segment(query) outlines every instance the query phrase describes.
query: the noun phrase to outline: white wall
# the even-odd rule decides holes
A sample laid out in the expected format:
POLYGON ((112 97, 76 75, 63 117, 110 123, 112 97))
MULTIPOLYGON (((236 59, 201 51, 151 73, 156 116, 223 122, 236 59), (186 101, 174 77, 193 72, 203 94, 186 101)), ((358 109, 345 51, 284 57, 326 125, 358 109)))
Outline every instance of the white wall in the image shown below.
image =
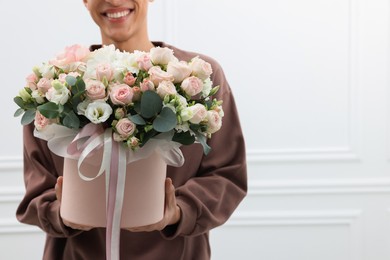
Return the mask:
MULTIPOLYGON (((389 60, 390 12, 389 0, 262 0, 258 1, 200 0, 195 1, 157 0, 151 5, 150 22, 152 39, 166 41, 184 49, 198 51, 214 57, 221 63, 236 97, 247 141, 250 184, 249 195, 228 223, 212 232, 213 259, 322 260, 384 260, 390 258, 390 202, 390 153, 389 60)), ((12 98, 24 84, 24 78, 33 65, 52 56, 66 45, 74 43, 90 44, 99 42, 99 33, 89 17, 80 0, 37 1, 0 1, 3 12, 0 21, 2 36, 0 46, 2 78, 4 94, 0 96, 6 126, 1 129, 0 164, 0 257, 6 259, 40 259, 44 237, 37 229, 18 224, 14 217, 15 208, 22 194, 21 127, 18 120, 11 117, 15 109, 12 98)))

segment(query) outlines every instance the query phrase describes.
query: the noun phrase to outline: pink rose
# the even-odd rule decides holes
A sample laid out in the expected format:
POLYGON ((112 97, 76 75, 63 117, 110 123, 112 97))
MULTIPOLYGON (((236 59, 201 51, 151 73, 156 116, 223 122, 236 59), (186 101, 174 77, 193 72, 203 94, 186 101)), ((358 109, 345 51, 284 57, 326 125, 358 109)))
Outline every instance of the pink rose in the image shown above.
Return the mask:
POLYGON ((135 132, 136 126, 134 123, 127 118, 121 118, 117 123, 115 127, 117 133, 118 133, 122 140, 125 140, 129 138, 135 132))
POLYGON ((196 76, 203 80, 207 79, 212 73, 212 69, 211 64, 203 60, 198 57, 196 57, 192 59, 189 65, 192 70, 192 75, 195 76, 196 76))
POLYGON ((31 74, 26 77, 27 86, 32 90, 36 90, 37 88, 38 77, 36 77, 38 76, 34 73, 31 74))
POLYGON ((163 48, 159 47, 155 47, 150 50, 150 57, 153 63, 154 64, 167 65, 170 61, 177 60, 173 54, 173 50, 166 47, 163 48))
POLYGON ((192 76, 187 78, 182 82, 181 87, 185 93, 189 95, 190 96, 194 96, 200 93, 203 89, 203 82, 198 77, 192 76))
POLYGON ((39 131, 44 130, 51 122, 51 120, 45 117, 38 111, 36 111, 34 122, 35 128, 39 131))
POLYGON ((83 46, 79 45, 76 45, 78 44, 66 47, 64 51, 58 54, 55 59, 50 61, 50 64, 61 68, 71 64, 72 63, 79 62, 81 61, 88 56, 90 52, 88 48, 83 46))
POLYGON ((113 104, 118 105, 128 105, 132 102, 133 96, 133 91, 128 85, 124 84, 121 84, 113 86, 110 92, 110 98, 113 104))
POLYGON ((104 99, 106 96, 106 88, 104 84, 100 81, 96 80, 88 79, 85 81, 86 85, 86 93, 88 97, 92 100, 104 99))
POLYGON ((150 77, 150 80, 156 85, 158 85, 159 82, 164 81, 173 81, 173 79, 174 79, 172 75, 162 70, 161 67, 157 66, 154 66, 149 69, 148 73, 150 77))
POLYGON ((112 79, 114 73, 110 65, 111 64, 105 63, 100 63, 96 68, 96 75, 98 80, 103 81, 104 78, 106 78, 108 82, 109 81, 112 79))
POLYGON ((125 81, 123 82, 130 86, 132 86, 136 81, 136 79, 131 72, 127 72, 123 80, 125 81))
POLYGON ((221 128, 222 124, 222 119, 220 115, 217 111, 211 110, 207 112, 206 120, 207 118, 207 133, 212 134, 216 132, 221 128))
POLYGON ((161 81, 156 90, 157 93, 163 100, 166 95, 173 95, 177 93, 176 89, 173 83, 169 81, 161 81))
POLYGON ((194 124, 198 124, 205 119, 207 115, 207 111, 204 105, 198 103, 190 107, 187 108, 191 110, 193 115, 192 118, 189 119, 190 122, 194 124))
POLYGON ((173 75, 174 79, 173 83, 178 83, 183 81, 183 80, 191 75, 192 71, 187 62, 181 61, 172 61, 168 63, 167 68, 167 72, 172 75, 173 75))
POLYGON ((148 71, 153 65, 151 60, 150 55, 149 53, 145 53, 143 54, 137 58, 138 67, 143 70, 148 71))
POLYGON ((154 91, 155 90, 153 82, 147 79, 144 79, 142 83, 140 83, 140 88, 142 92, 144 92, 150 90, 154 91))
POLYGON ((138 147, 139 145, 139 139, 134 136, 132 137, 131 138, 127 140, 127 144, 133 149, 138 147))
POLYGON ((53 80, 52 79, 42 78, 38 81, 37 86, 38 89, 40 91, 38 92, 45 93, 53 86, 51 84, 53 80))

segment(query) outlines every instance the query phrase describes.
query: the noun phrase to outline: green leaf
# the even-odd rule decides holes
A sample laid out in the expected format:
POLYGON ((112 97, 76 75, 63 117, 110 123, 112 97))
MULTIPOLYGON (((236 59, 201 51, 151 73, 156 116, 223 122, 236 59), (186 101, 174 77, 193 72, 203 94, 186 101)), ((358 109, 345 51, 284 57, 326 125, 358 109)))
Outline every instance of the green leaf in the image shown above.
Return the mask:
POLYGON ((208 155, 208 154, 211 150, 210 146, 208 146, 207 141, 207 140, 206 136, 203 135, 198 132, 195 132, 197 141, 202 145, 204 154, 207 155, 208 155))
POLYGON ((21 122, 22 125, 27 125, 34 121, 35 116, 36 112, 36 110, 34 109, 29 109, 31 110, 26 110, 26 111, 22 117, 21 122))
POLYGON ((147 91, 145 92, 144 92, 141 98, 141 115, 145 118, 151 118, 157 115, 161 111, 162 107, 162 101, 158 94, 155 92, 151 91, 147 91))
POLYGON ((195 136, 191 135, 190 131, 185 132, 175 133, 172 139, 172 141, 177 142, 184 145, 189 145, 195 142, 195 136))
POLYGON ((158 132, 154 131, 156 130, 151 129, 150 131, 143 133, 141 140, 142 144, 141 146, 145 145, 149 139, 150 139, 155 136, 158 132))
POLYGON ((166 107, 164 107, 161 112, 155 119, 153 122, 153 126, 156 131, 161 132, 167 132, 175 128, 175 127, 177 123, 176 115, 170 108, 166 107))
POLYGON ((48 102, 37 107, 38 111, 45 117, 51 119, 57 118, 61 114, 63 110, 63 106, 62 105, 58 105, 52 102, 48 102))
POLYGON ((81 77, 77 77, 76 82, 72 86, 71 91, 73 95, 74 96, 78 95, 79 96, 85 92, 85 83, 81 77))
POLYGON ((25 112, 24 109, 20 108, 16 110, 14 114, 14 117, 17 117, 21 115, 25 112))
POLYGON ((139 115, 137 114, 138 115, 133 115, 128 117, 129 119, 130 120, 137 125, 146 125, 146 123, 144 119, 139 115))
POLYGON ((76 84, 77 80, 78 79, 72 76, 69 75, 65 77, 65 79, 69 86, 74 86, 76 84))
POLYGON ((78 129, 80 126, 80 121, 76 114, 72 111, 71 111, 64 117, 63 121, 63 125, 69 128, 78 129))
POLYGON ((14 98, 14 101, 20 108, 24 108, 24 102, 22 98, 18 96, 14 98))

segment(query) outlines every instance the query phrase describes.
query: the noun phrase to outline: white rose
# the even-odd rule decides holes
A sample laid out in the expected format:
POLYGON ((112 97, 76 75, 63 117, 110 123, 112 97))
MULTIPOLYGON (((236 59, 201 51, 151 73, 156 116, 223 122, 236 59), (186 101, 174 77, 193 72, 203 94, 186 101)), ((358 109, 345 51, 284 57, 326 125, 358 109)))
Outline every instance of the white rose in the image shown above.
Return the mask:
POLYGON ((172 82, 177 83, 182 82, 184 79, 190 76, 192 71, 187 62, 181 61, 171 61, 170 63, 169 61, 167 68, 167 72, 173 76, 174 77, 174 81, 172 82))
POLYGON ((85 115, 92 123, 97 124, 104 122, 109 118, 113 111, 110 105, 108 104, 104 101, 100 100, 96 100, 88 105, 85 112, 85 115))
POLYGON ((157 93, 163 100, 166 95, 173 95, 177 93, 176 89, 173 83, 169 81, 163 81, 161 82, 160 82, 156 90, 157 93))
POLYGON ((150 50, 150 57, 154 65, 155 64, 166 65, 171 61, 177 60, 177 59, 173 54, 173 50, 166 47, 163 48, 159 47, 155 47, 150 50))
POLYGON ((209 79, 211 78, 206 78, 208 79, 204 80, 203 84, 202 97, 206 97, 209 96, 211 89, 212 91, 212 86, 213 84, 211 80, 209 79))
POLYGON ((214 110, 209 110, 211 111, 207 111, 207 117, 206 115, 207 123, 207 133, 212 134, 216 132, 221 128, 222 124, 222 119, 218 112, 214 110))
POLYGON ((185 108, 181 110, 180 115, 181 119, 185 122, 190 120, 193 116, 193 113, 191 109, 189 108, 185 108))
POLYGON ((188 108, 192 112, 192 116, 189 120, 190 122, 194 124, 198 124, 203 121, 206 117, 207 115, 207 111, 204 105, 198 103, 188 108))
POLYGON ((212 73, 212 69, 211 64, 203 60, 198 57, 196 57, 192 59, 189 65, 192 70, 192 75, 198 77, 203 80, 206 80, 212 73))

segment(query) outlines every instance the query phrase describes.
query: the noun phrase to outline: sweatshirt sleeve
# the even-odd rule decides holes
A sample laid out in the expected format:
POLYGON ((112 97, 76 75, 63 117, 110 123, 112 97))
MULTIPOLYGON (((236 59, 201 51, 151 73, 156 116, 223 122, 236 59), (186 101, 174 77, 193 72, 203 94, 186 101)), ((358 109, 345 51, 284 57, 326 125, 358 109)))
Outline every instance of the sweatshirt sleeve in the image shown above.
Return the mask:
POLYGON ((55 186, 57 178, 62 172, 63 159, 50 152, 45 141, 38 139, 33 136, 34 125, 24 126, 23 133, 24 145, 23 149, 24 155, 24 181, 26 190, 25 195, 17 209, 16 216, 19 221, 26 224, 36 225, 49 235, 56 237, 67 237, 75 235, 81 232, 70 228, 64 225, 60 216, 60 202, 56 199, 55 186))
POLYGON ((207 232, 211 229, 225 223, 245 196, 247 192, 247 170, 246 161, 245 144, 235 103, 232 93, 221 68, 216 64, 213 81, 215 85, 220 85, 220 89, 216 97, 223 100, 223 106, 224 114, 222 128, 212 136, 208 143, 212 150, 207 156, 203 156, 200 163, 198 171, 195 177, 191 178, 183 185, 176 188, 177 203, 181 210, 181 220, 176 226, 169 226, 162 231, 162 235, 167 239, 173 239, 178 236, 195 236, 207 232))

